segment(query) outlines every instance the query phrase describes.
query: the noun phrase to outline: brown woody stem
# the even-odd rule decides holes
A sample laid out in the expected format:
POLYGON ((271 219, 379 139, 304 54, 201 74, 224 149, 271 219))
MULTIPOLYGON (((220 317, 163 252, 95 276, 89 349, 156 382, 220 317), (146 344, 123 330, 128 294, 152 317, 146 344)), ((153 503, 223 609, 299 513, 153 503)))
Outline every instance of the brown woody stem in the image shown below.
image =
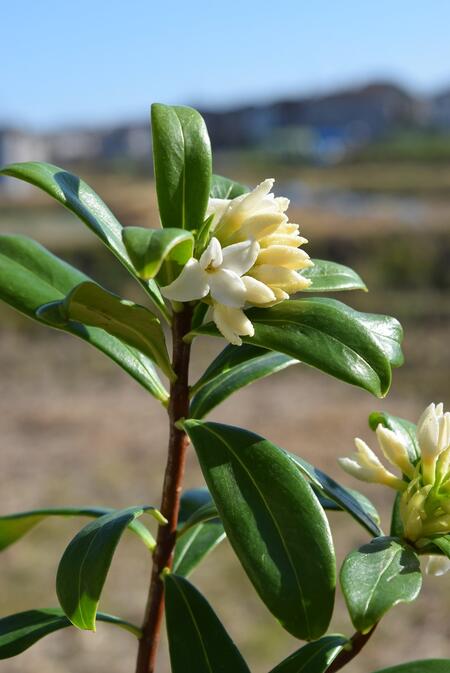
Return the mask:
POLYGON ((186 434, 175 426, 177 421, 188 416, 189 410, 189 397, 188 376, 190 352, 190 344, 183 342, 183 337, 190 331, 192 318, 192 309, 185 304, 181 312, 174 314, 172 327, 173 353, 172 365, 177 378, 170 388, 170 398, 168 407, 170 430, 167 461, 164 479, 160 511, 168 521, 167 525, 159 526, 156 546, 153 557, 153 563, 149 593, 142 629, 143 634, 139 644, 136 673, 154 673, 164 608, 164 589, 161 574, 165 568, 171 568, 176 538, 176 532, 186 452, 188 441, 186 434))
POLYGON ((327 670, 327 673, 335 673, 343 668, 348 663, 359 654, 359 653, 367 643, 375 630, 376 623, 369 632, 364 634, 357 632, 350 638, 348 647, 342 650, 327 670))

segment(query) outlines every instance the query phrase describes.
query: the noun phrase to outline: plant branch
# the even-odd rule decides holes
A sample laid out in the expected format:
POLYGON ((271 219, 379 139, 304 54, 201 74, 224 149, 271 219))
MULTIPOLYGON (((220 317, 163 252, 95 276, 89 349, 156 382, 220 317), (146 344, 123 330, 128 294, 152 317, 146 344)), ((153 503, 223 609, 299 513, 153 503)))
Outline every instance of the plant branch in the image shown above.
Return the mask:
POLYGON ((176 539, 176 532, 186 452, 188 441, 186 433, 176 427, 177 421, 188 416, 189 406, 188 374, 190 353, 190 345, 183 342, 183 337, 190 331, 192 319, 192 309, 186 304, 179 313, 174 313, 172 326, 173 352, 172 366, 177 377, 170 387, 170 397, 168 410, 170 430, 167 462, 164 479, 160 511, 168 521, 167 525, 159 526, 156 547, 154 552, 152 572, 149 593, 139 645, 136 673, 154 673, 164 608, 164 590, 161 575, 164 569, 171 567, 176 539))
POLYGON ((327 670, 327 673, 335 673, 343 668, 348 663, 355 658, 367 643, 374 632, 377 625, 376 623, 369 632, 364 634, 357 632, 350 638, 348 646, 342 650, 331 665, 327 670))

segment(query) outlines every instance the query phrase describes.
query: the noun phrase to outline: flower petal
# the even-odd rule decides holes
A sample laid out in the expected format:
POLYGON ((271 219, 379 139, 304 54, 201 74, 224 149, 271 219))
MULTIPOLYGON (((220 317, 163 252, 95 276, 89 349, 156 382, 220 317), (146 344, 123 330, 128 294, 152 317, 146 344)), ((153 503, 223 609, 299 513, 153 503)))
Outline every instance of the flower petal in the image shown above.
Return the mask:
POLYGON ((249 240, 234 244, 222 249, 223 259, 222 268, 232 271, 240 276, 246 273, 255 263, 259 253, 259 244, 255 241, 247 241, 249 240))
POLYGON ((208 276, 210 290, 212 299, 221 304, 231 307, 239 308, 245 305, 246 293, 246 288, 242 280, 239 275, 230 270, 221 268, 207 274, 208 276))
POLYGON ((183 302, 190 301, 203 298, 208 294, 209 290, 208 274, 202 268, 198 260, 191 258, 186 264, 178 277, 169 285, 160 288, 162 295, 171 300, 183 302))
POLYGON ((213 317, 215 324, 224 337, 231 343, 235 345, 241 345, 243 341, 239 338, 243 335, 254 336, 254 330, 253 325, 242 310, 218 304, 214 304, 213 317))
POLYGON ((447 573, 450 569, 450 560, 446 557, 435 555, 430 555, 426 567, 426 574, 436 576, 441 576, 447 573))
POLYGON ((255 266, 251 270, 250 275, 273 288, 277 287, 290 294, 303 290, 311 284, 310 280, 305 278, 295 271, 277 266, 264 264, 255 266))
POLYGON ((247 291, 246 294, 246 303, 254 305, 264 305, 270 302, 276 301, 276 297, 272 289, 263 283, 250 276, 245 276, 241 279, 245 285, 247 291))
POLYGON ((217 268, 221 266, 223 259, 222 250, 221 245, 217 238, 213 237, 210 241, 207 247, 202 254, 199 261, 202 268, 206 270, 209 267, 217 268))
POLYGON ((290 269, 297 270, 312 267, 313 263, 310 259, 308 254, 304 250, 290 246, 280 245, 273 245, 269 247, 262 249, 258 255, 257 264, 267 264, 277 266, 281 266, 290 269))
POLYGON ((296 248, 306 242, 306 239, 300 236, 295 234, 290 234, 276 231, 275 233, 270 235, 266 236, 259 240, 260 246, 264 248, 275 245, 282 245, 291 246, 296 248))
POLYGON ((231 242, 235 242, 247 240, 258 240, 275 232, 280 228, 280 225, 284 224, 287 219, 285 215, 276 212, 274 213, 260 213, 252 216, 245 219, 240 228, 231 238, 231 242))

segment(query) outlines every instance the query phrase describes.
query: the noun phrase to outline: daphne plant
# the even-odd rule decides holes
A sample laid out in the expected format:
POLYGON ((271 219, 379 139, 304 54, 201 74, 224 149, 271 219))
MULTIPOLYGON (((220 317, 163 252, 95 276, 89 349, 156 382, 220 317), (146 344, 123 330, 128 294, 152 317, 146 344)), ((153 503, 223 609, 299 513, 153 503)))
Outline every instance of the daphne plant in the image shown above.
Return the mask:
MULTIPOLYGON (((44 636, 67 626, 94 631, 98 621, 124 628, 138 638, 137 673, 153 673, 165 607, 172 673, 249 673, 248 666, 204 596, 186 578, 226 536, 261 600, 283 628, 305 644, 272 669, 272 673, 339 671, 362 650, 382 615, 397 602, 414 598, 421 587, 418 555, 430 548, 448 554, 444 534, 437 538, 423 525, 419 537, 397 532, 383 538, 375 508, 363 495, 347 489, 298 456, 247 430, 203 420, 217 405, 244 386, 290 366, 305 364, 381 398, 389 391, 393 367, 402 364, 401 327, 393 317, 358 312, 337 300, 316 297, 316 293, 367 289, 357 273, 339 264, 309 258, 297 225, 288 221, 288 199, 273 195, 274 180, 265 180, 253 190, 228 178, 213 175, 210 143, 203 118, 189 107, 152 106, 153 155, 160 221, 155 228, 123 227, 93 190, 78 177, 47 163, 12 164, 1 173, 34 184, 74 213, 105 245, 147 294, 148 302, 142 306, 113 294, 27 237, 0 235, 0 298, 36 321, 82 338, 112 359, 168 410, 169 448, 159 509, 147 504, 122 509, 73 507, 13 513, 0 518, 0 549, 5 549, 50 516, 91 518, 67 546, 55 574, 59 608, 34 609, 0 619, 0 658, 18 655, 44 636), (140 626, 97 610, 114 551, 126 529, 141 539, 152 567, 147 606, 140 626), (326 512, 330 509, 345 512, 373 538, 356 560, 347 559, 340 577, 356 632, 353 636, 327 634, 334 607, 337 562, 326 512), (225 347, 193 385, 188 381, 191 343, 204 335, 225 339, 225 347), (181 492, 185 458, 190 441, 198 457, 207 487, 181 492), (155 537, 147 524, 149 514, 158 525, 155 537), (170 327, 172 356, 168 352, 165 327, 170 327), (363 614, 354 605, 368 604, 363 614)), ((446 489, 443 460, 420 470, 413 427, 386 415, 379 421, 394 432, 400 427, 400 439, 377 431, 389 458, 399 445, 397 462, 405 477, 390 475, 364 446, 350 465, 362 475, 377 473, 401 492, 400 519, 416 507, 427 512, 427 523, 435 522, 426 505, 435 481, 440 479, 436 503, 446 489)), ((401 665, 384 671, 440 673, 450 662, 434 660, 401 665)))

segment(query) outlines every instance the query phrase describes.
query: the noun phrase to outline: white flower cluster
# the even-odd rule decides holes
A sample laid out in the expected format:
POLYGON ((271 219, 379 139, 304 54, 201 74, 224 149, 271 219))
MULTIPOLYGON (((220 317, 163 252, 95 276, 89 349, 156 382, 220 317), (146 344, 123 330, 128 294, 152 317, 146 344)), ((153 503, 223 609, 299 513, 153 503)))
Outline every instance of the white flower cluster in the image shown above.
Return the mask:
MULTIPOLYGON (((339 458, 340 464, 344 470, 353 476, 364 481, 384 484, 401 492, 400 512, 405 538, 420 547, 429 543, 433 536, 450 534, 450 412, 444 412, 443 405, 431 403, 425 410, 417 423, 417 439, 421 456, 415 465, 411 460, 407 448, 396 434, 379 424, 376 430, 377 438, 381 450, 387 460, 402 473, 401 477, 395 475, 384 466, 373 451, 359 438, 355 439, 357 451, 351 458, 339 458)), ((435 559, 431 565, 440 567, 436 574, 442 574, 442 564, 435 559)), ((449 560, 445 559, 446 570, 449 568, 449 560)))
POLYGON ((291 294, 307 288, 311 283, 298 272, 313 265, 310 258, 300 247, 307 240, 299 236, 299 225, 290 223, 285 212, 289 205, 288 199, 274 196, 271 192, 275 180, 267 179, 250 192, 232 199, 210 199, 206 217, 213 217, 211 230, 214 235, 198 260, 192 257, 175 280, 169 285, 161 288, 162 295, 171 300, 181 302, 204 300, 211 304, 213 319, 221 333, 231 344, 241 345, 241 336, 253 336, 255 328, 242 310, 253 306, 267 307, 284 300, 291 294))

